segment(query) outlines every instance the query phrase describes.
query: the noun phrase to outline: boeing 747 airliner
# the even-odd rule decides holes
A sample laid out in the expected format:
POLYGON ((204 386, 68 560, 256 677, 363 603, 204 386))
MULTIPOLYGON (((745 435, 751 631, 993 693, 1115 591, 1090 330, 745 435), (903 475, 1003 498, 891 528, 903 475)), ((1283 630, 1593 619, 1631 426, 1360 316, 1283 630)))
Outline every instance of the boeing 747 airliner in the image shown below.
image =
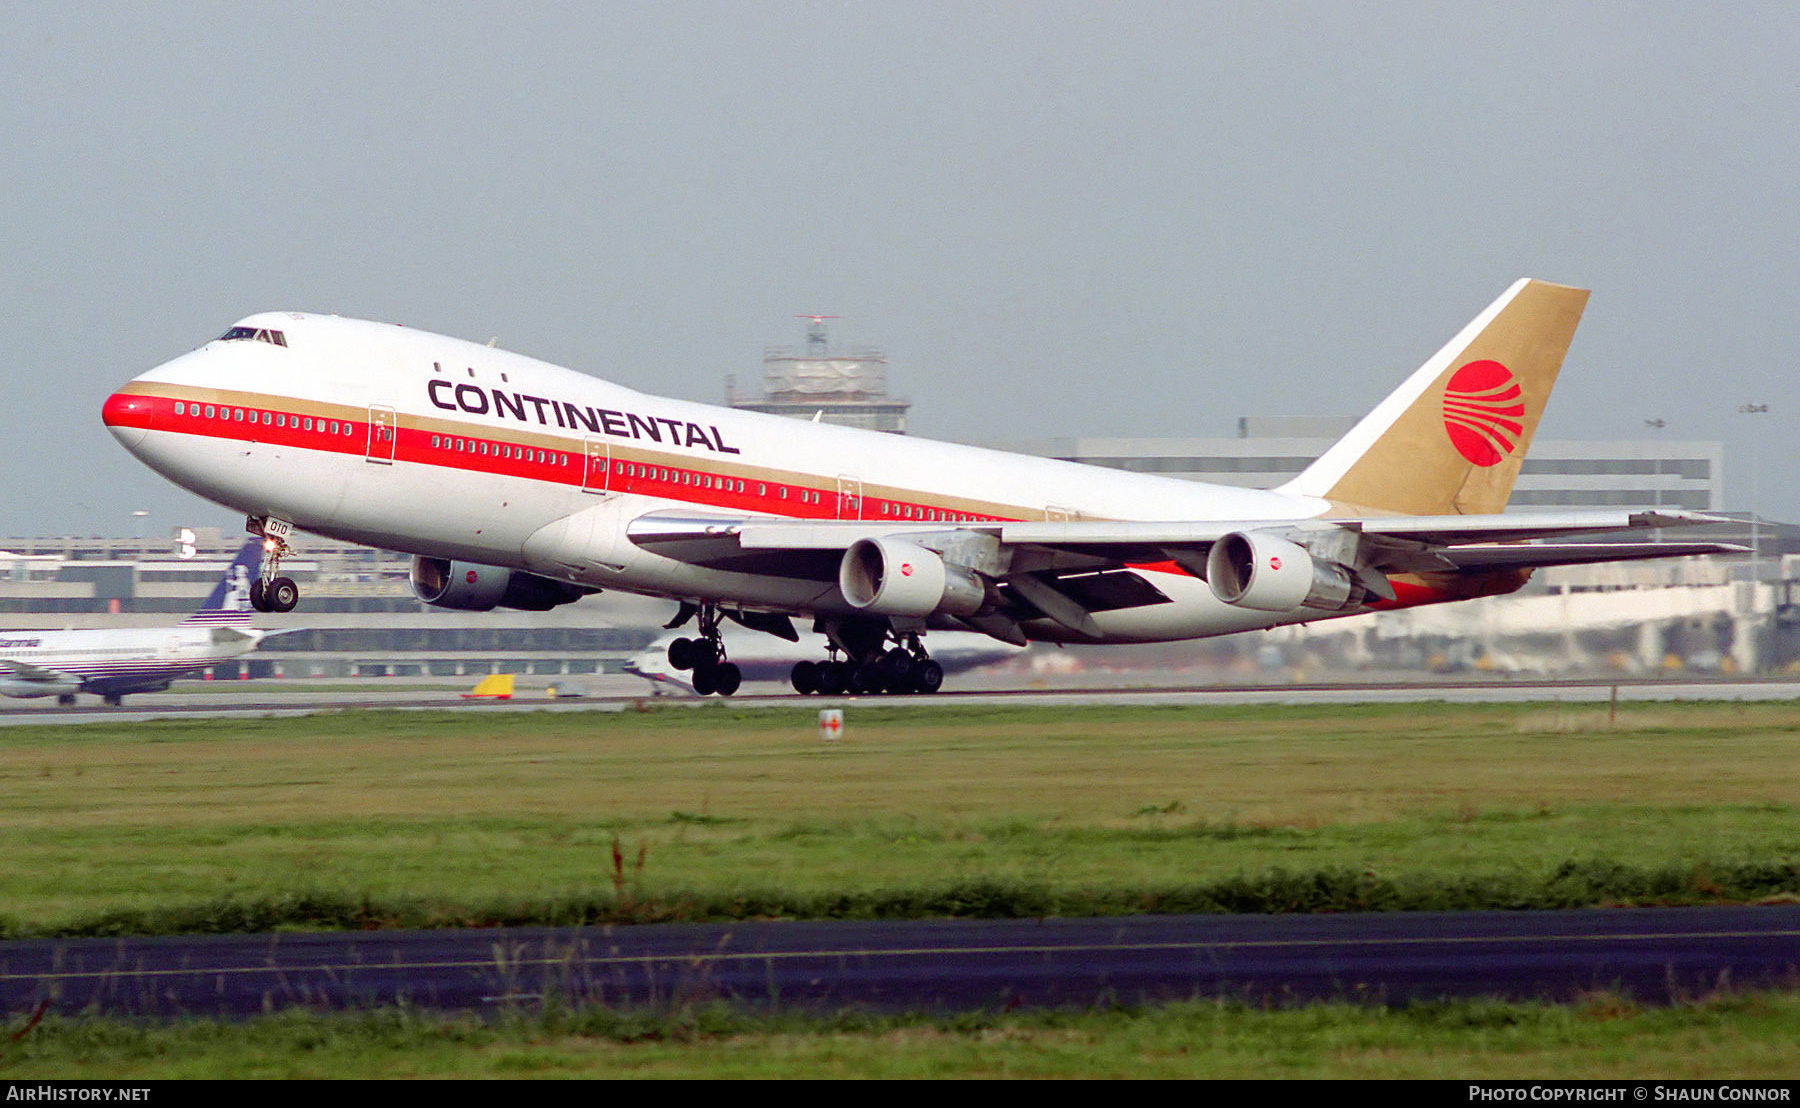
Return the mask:
POLYGON ((1707 521, 1688 512, 1631 510, 1514 514, 1503 511, 1587 299, 1586 290, 1519 280, 1301 475, 1271 491, 1224 487, 826 425, 657 397, 500 349, 384 324, 310 314, 268 313, 246 318, 203 347, 142 375, 105 401, 103 420, 129 452, 180 486, 241 512, 268 549, 251 601, 263 610, 291 610, 299 591, 278 569, 296 529, 413 554, 412 587, 424 602, 458 609, 548 609, 609 587, 678 602, 671 628, 697 620, 697 636, 673 644, 670 659, 702 693, 732 693, 741 678, 719 633, 723 618, 794 641, 798 616, 829 637, 829 658, 792 672, 801 693, 935 691, 944 674, 924 645, 930 630, 975 630, 1007 642, 1123 643, 1180 640, 1514 591, 1534 567, 1723 552, 1717 543, 1569 541, 1573 538, 1707 521))

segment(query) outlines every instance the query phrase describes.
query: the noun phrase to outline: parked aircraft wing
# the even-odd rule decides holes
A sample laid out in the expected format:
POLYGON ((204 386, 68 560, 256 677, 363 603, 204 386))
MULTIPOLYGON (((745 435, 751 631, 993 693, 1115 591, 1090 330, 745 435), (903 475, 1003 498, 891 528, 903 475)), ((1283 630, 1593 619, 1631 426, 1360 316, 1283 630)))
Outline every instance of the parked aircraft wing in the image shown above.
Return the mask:
POLYGON ((80 678, 25 662, 0 658, 0 674, 12 681, 39 683, 48 685, 78 682, 80 678))

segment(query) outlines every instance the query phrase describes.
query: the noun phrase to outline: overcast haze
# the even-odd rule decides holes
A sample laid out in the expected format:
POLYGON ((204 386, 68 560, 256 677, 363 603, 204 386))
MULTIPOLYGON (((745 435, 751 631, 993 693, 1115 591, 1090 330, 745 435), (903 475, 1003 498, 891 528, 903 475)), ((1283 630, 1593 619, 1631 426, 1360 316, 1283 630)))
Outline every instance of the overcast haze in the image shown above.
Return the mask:
POLYGON ((913 399, 912 433, 955 440, 1233 434, 1238 415, 1360 415, 1517 277, 1532 276, 1594 289, 1541 436, 1635 438, 1657 417, 1669 438, 1725 440, 1728 508, 1749 508, 1754 434, 1763 514, 1800 520, 1791 433, 1800 404, 1795 368, 1800 5, 1778 4, 925 3, 849 3, 335 4, 6 4, 0 8, 0 180, 9 482, 0 535, 160 533, 177 524, 242 524, 132 461, 98 421, 108 392, 259 309, 311 310, 382 319, 501 345, 654 392, 720 403, 727 373, 754 384, 765 345, 802 342, 801 312, 836 314, 834 341, 886 349, 892 392, 913 399))

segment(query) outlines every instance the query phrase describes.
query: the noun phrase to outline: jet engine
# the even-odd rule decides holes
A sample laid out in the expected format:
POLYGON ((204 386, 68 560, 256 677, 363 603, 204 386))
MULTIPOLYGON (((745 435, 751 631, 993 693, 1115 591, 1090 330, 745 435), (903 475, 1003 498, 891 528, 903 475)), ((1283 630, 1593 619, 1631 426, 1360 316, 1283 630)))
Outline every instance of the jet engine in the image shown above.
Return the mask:
POLYGON ((69 695, 80 691, 80 681, 72 679, 60 679, 37 681, 7 677, 0 677, 0 695, 23 698, 57 695, 69 695))
POLYGON ((939 554, 914 543, 890 537, 860 538, 847 549, 840 565, 839 584, 845 599, 854 607, 873 614, 920 618, 938 612, 960 616, 975 614, 985 603, 986 589, 979 575, 965 567, 946 563, 939 554))
POLYGON ((1207 580, 1216 597, 1229 604, 1261 611, 1288 612, 1304 607, 1336 612, 1360 604, 1368 593, 1351 568, 1337 563, 1315 559, 1304 547, 1269 534, 1254 532, 1232 532, 1213 544, 1207 559, 1207 580))
POLYGON ((488 611, 498 606, 529 611, 544 611, 579 599, 592 590, 519 571, 486 565, 415 555, 410 574, 410 582, 415 595, 423 602, 441 607, 471 611, 488 611))

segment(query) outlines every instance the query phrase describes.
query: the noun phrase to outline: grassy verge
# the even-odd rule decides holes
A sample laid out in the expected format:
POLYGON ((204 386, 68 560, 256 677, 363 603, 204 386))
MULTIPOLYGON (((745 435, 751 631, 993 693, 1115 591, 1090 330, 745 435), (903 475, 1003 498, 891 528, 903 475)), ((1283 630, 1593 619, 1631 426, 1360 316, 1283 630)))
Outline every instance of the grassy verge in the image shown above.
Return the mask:
POLYGON ((1750 993, 1663 1009, 1642 1009, 1605 994, 1568 1007, 1465 1001, 1392 1010, 1323 1004, 1290 1011, 1196 1002, 1141 1010, 982 1013, 954 1017, 770 1016, 718 1008, 629 1013, 592 1009, 479 1021, 398 1010, 335 1017, 296 1012, 236 1025, 201 1021, 145 1025, 102 1020, 47 1020, 0 1048, 0 1078, 17 1080, 78 1075, 87 1079, 670 1077, 733 1078, 826 1077, 919 1078, 966 1077, 1545 1079, 1686 1080, 1791 1079, 1800 1061, 1800 996, 1750 993))
POLYGON ((295 719, 8 729, 0 738, 0 925, 12 935, 627 919, 1521 907, 1751 900, 1800 894, 1800 705, 1663 705, 1622 710, 1440 705, 1360 707, 936 711, 852 707, 845 741, 820 742, 813 711, 675 708, 643 713, 440 714, 366 712, 295 719))

